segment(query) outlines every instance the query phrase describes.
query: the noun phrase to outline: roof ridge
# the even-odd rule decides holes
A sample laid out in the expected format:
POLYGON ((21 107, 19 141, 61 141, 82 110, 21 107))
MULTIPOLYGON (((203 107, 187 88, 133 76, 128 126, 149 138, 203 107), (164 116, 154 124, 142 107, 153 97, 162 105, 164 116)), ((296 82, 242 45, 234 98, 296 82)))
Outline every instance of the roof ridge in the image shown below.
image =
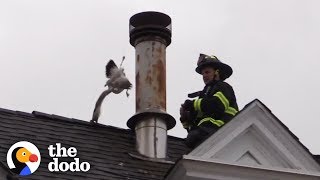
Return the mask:
POLYGON ((95 126, 102 127, 109 127, 120 130, 129 130, 127 129, 114 126, 97 123, 91 123, 88 121, 78 119, 74 118, 71 118, 54 114, 50 114, 38 111, 33 111, 30 113, 23 111, 16 111, 8 109, 2 108, 0 106, 0 113, 5 113, 14 115, 19 116, 36 117, 53 120, 59 120, 59 121, 75 123, 79 124, 95 126))
POLYGON ((65 122, 77 123, 78 124, 88 125, 102 127, 107 127, 116 129, 121 130, 129 130, 127 129, 114 126, 108 125, 97 123, 92 123, 88 121, 83 120, 74 118, 71 118, 54 114, 50 114, 37 111, 32 111, 31 115, 32 114, 35 117, 43 117, 48 119, 57 120, 65 122))
POLYGON ((173 136, 168 134, 167 137, 168 135, 168 139, 169 137, 173 139, 184 140, 186 138, 176 137, 178 136, 173 136))
MULTIPOLYGON (((8 109, 2 108, 0 106, 0 113, 2 112, 17 115, 21 115, 31 117, 38 117, 53 120, 59 120, 59 121, 75 123, 79 124, 95 126, 102 127, 107 127, 116 129, 121 130, 131 130, 114 126, 110 125, 103 124, 97 123, 92 123, 88 121, 83 120, 74 118, 71 118, 54 114, 44 113, 45 112, 35 111, 35 110, 30 113, 23 111, 16 111, 8 109)), ((182 140, 185 138, 176 137, 178 136, 173 136, 168 134, 168 138, 173 139, 182 140)))
POLYGON ((2 112, 7 113, 16 114, 16 111, 15 111, 9 109, 5 109, 0 107, 0 114, 2 112))

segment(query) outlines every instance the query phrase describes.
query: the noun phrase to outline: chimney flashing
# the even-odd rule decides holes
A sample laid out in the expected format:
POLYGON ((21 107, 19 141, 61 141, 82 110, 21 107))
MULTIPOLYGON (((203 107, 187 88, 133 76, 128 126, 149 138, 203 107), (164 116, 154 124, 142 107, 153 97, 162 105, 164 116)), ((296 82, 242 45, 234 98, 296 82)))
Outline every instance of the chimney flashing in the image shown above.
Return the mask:
POLYGON ((174 165, 176 163, 173 161, 169 160, 165 158, 164 159, 160 158, 162 159, 158 158, 152 158, 144 156, 140 154, 132 153, 128 153, 130 157, 131 156, 133 158, 140 160, 155 162, 159 163, 168 164, 174 165))
POLYGON ((154 108, 147 108, 140 112, 138 112, 134 115, 127 121, 127 125, 130 129, 134 129, 139 120, 143 120, 145 118, 143 117, 151 116, 155 116, 160 117, 165 120, 167 126, 167 130, 169 130, 173 128, 176 124, 174 117, 164 111, 160 109, 154 108))

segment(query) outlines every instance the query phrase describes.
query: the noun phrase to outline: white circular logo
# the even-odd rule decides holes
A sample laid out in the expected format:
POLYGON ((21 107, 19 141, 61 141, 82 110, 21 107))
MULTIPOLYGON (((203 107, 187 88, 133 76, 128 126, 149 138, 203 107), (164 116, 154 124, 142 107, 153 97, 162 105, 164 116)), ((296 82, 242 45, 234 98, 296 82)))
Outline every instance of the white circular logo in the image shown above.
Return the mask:
POLYGON ((37 147, 33 144, 29 142, 25 141, 20 141, 11 146, 7 154, 7 163, 12 172, 13 172, 22 176, 26 176, 31 174, 35 172, 38 168, 40 164, 41 158, 40 153, 37 147))

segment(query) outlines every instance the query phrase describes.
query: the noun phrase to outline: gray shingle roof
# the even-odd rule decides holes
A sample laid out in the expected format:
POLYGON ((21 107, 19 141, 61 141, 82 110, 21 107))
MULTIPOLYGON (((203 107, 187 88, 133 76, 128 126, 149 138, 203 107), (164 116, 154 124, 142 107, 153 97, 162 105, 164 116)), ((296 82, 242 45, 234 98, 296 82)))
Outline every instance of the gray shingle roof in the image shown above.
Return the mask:
POLYGON ((320 155, 313 155, 313 156, 318 163, 320 164, 320 155))
MULTIPOLYGON (((19 141, 28 141, 36 145, 40 151, 41 155, 41 163, 39 169, 33 174, 23 179, 85 179, 137 179, 141 180, 146 179, 163 179, 174 165, 171 163, 154 162, 133 156, 138 154, 135 149, 135 135, 133 131, 100 124, 92 124, 85 121, 37 112, 28 113, 17 111, 13 111, 0 108, 0 162, 6 166, 6 154, 11 145, 19 141), (60 143, 65 147, 76 147, 78 152, 77 156, 81 162, 90 162, 91 168, 87 173, 79 172, 49 172, 47 166, 53 160, 48 154, 48 146, 56 143, 60 143)), ((183 139, 170 136, 168 136, 168 161, 176 162, 183 154, 186 154, 191 150, 183 144, 183 139)), ((262 103, 287 131, 312 155, 310 152, 288 128, 259 100, 257 99, 246 105, 243 110, 255 101, 262 103)), ((63 158, 59 161, 71 162, 74 158, 63 158)), ((320 155, 313 155, 314 159, 320 163, 320 155)))
MULTIPOLYGON (((163 179, 169 169, 174 164, 148 161, 136 158, 129 154, 137 154, 135 147, 135 136, 133 131, 105 125, 97 124, 93 125, 86 121, 79 120, 37 112, 28 113, 17 111, 12 111, 4 109, 0 109, 0 159, 2 163, 6 165, 6 154, 11 145, 19 141, 28 141, 37 146, 40 151, 41 157, 41 163, 39 169, 33 174, 22 179, 117 179, 163 179), (52 160, 48 153, 48 146, 57 143, 61 143, 65 148, 76 147, 78 152, 77 155, 81 162, 90 162, 91 168, 88 172, 49 172, 47 166, 52 160)), ((189 150, 184 144, 182 139, 170 136, 168 138, 168 161, 176 161, 181 155, 186 154, 189 150)), ((60 161, 72 162, 74 158, 61 158, 60 161)))

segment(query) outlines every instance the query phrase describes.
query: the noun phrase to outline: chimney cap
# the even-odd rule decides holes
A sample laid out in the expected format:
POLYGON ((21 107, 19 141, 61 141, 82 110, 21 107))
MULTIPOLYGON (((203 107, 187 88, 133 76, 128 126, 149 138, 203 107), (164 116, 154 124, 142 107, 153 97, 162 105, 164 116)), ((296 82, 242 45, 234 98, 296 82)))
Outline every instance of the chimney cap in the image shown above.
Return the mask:
POLYGON ((139 38, 143 36, 151 35, 155 36, 159 36, 164 39, 165 39, 167 46, 170 45, 171 41, 171 30, 172 32, 171 23, 171 18, 167 15, 163 13, 159 12, 151 11, 147 11, 145 12, 137 13, 130 18, 129 23, 130 44, 135 47, 135 41, 139 38))

